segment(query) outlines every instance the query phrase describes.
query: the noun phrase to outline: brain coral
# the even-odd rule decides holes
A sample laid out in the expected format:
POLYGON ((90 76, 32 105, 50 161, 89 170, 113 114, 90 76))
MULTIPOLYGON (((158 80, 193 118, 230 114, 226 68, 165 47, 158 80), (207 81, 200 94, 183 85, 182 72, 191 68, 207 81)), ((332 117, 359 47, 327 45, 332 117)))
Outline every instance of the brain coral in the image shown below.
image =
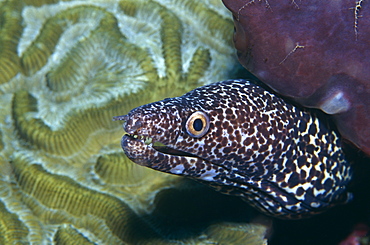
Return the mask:
POLYGON ((213 0, 194 1, 188 0, 134 1, 99 1, 13 0, 0 2, 0 108, 0 244, 94 244, 148 244, 159 243, 194 244, 230 241, 234 244, 263 244, 264 226, 240 223, 213 222, 200 231, 181 238, 171 237, 153 220, 152 213, 161 209, 156 197, 164 191, 184 185, 182 179, 157 172, 135 165, 124 156, 119 143, 122 133, 121 125, 112 121, 112 116, 124 114, 134 107, 167 97, 180 95, 199 85, 229 78, 233 69, 237 64, 230 38, 233 24, 221 2, 213 0))

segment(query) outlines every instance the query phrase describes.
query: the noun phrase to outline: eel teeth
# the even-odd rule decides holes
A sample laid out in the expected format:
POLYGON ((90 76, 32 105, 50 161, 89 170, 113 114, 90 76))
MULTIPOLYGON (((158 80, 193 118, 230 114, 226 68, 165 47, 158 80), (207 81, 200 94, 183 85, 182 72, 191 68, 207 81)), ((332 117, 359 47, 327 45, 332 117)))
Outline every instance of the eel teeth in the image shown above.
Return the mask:
POLYGON ((134 138, 137 139, 144 140, 144 143, 147 145, 149 145, 153 142, 152 138, 151 138, 147 136, 135 135, 130 135, 134 138))
POLYGON ((152 143, 152 138, 148 137, 147 136, 144 142, 146 145, 151 145, 152 143))

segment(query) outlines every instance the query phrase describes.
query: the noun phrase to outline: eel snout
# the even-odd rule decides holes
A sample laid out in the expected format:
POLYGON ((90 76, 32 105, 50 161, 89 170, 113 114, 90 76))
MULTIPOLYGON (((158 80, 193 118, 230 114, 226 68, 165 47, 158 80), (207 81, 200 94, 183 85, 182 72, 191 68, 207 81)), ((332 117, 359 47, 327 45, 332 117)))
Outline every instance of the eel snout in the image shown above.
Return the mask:
POLYGON ((113 117, 113 120, 116 121, 118 120, 125 121, 123 124, 123 127, 126 133, 133 135, 142 135, 142 133, 140 129, 143 127, 143 124, 138 116, 134 117, 127 115, 123 115, 121 116, 117 116, 113 117))

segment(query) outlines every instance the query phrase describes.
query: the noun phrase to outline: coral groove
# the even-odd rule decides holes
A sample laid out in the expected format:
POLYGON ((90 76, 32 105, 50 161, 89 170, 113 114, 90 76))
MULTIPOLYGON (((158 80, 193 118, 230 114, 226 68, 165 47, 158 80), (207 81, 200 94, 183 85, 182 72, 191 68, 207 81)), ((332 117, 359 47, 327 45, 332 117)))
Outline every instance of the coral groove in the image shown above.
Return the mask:
POLYGON ((54 239, 55 244, 58 245, 81 244, 82 245, 93 245, 94 243, 90 241, 75 229, 73 227, 69 226, 62 226, 64 227, 59 227, 59 228, 55 234, 54 239))
POLYGON ((20 69, 20 61, 17 52, 18 41, 21 35, 22 31, 22 24, 21 26, 22 18, 20 12, 23 6, 22 1, 5 1, 0 4, 0 15, 1 13, 0 29, 0 84, 6 83, 18 73, 20 69))
POLYGON ((0 240, 0 244, 28 244, 27 240, 28 230, 26 226, 20 221, 16 214, 14 214, 8 211, 3 203, 0 200, 0 235, 1 233, 0 240))

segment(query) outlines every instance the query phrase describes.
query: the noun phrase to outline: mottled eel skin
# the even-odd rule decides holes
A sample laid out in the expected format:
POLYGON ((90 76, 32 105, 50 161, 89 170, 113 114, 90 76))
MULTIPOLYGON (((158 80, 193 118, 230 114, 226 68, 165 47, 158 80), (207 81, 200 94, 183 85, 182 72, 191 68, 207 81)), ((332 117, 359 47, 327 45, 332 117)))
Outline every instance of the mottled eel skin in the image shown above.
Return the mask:
POLYGON ((228 80, 200 87, 180 97, 165 99, 161 101, 141 106, 130 111, 127 115, 114 117, 114 120, 124 120, 124 130, 128 133, 122 137, 121 145, 126 155, 135 163, 163 172, 190 177, 207 184, 226 194, 240 196, 253 206, 266 214, 281 218, 302 218, 318 213, 338 203, 345 203, 351 199, 351 194, 346 191, 346 186, 350 180, 352 173, 350 164, 345 160, 339 136, 311 113, 293 106, 277 96, 246 80, 228 80), (156 146, 156 142, 161 142, 163 146, 156 146))

